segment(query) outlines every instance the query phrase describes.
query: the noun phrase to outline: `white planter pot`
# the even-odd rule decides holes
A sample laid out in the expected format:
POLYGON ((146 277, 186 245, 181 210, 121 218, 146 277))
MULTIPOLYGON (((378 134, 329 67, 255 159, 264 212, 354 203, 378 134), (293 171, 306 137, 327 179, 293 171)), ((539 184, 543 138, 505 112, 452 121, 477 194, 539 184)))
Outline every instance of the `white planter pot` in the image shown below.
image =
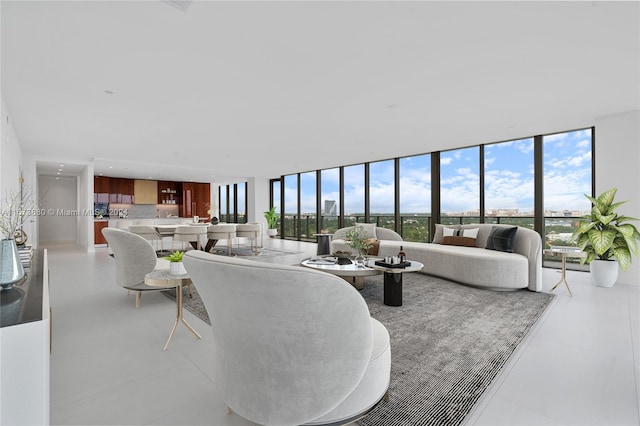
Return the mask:
POLYGON ((275 237, 277 234, 278 230, 276 229, 267 229, 266 231, 268 236, 271 237, 275 237))
POLYGON ((186 274, 186 270, 184 266, 183 262, 170 262, 170 274, 173 275, 181 275, 186 274))
POLYGON ((617 261, 601 260, 593 260, 590 264, 590 268, 591 282, 595 285, 602 287, 612 287, 615 283, 617 279, 619 270, 619 265, 617 261))

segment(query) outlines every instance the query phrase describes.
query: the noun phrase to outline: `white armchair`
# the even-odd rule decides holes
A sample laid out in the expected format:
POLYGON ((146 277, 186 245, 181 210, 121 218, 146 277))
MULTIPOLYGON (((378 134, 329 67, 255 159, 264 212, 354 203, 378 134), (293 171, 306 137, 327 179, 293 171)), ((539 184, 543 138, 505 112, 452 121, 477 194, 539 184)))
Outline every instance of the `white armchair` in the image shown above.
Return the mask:
POLYGON ((357 290, 339 277, 302 267, 270 264, 191 251, 184 255, 184 264, 200 294, 211 320, 214 352, 211 357, 214 367, 215 381, 225 402, 231 410, 248 420, 265 425, 283 425, 349 423, 364 415, 379 403, 386 394, 389 385, 391 352, 388 332, 382 324, 370 317, 367 305, 357 290))

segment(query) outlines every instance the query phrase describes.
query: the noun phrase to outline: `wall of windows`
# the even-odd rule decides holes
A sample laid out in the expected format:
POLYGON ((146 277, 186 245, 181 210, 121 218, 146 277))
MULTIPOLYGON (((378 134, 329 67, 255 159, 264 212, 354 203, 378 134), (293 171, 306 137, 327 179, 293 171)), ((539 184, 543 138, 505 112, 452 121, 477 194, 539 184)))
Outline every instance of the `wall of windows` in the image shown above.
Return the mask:
POLYGON ((246 223, 247 219, 247 191, 246 182, 241 182, 239 183, 219 186, 218 191, 219 219, 221 222, 232 223, 246 223))
POLYGON ((593 195, 593 128, 584 129, 444 151, 285 176, 281 178, 284 185, 285 237, 315 241, 313 234, 324 228, 332 232, 339 228, 367 221, 399 232, 406 241, 430 241, 435 224, 433 217, 446 224, 475 223, 494 223, 518 225, 534 229, 542 235, 546 246, 572 244, 569 240, 578 218, 589 211, 590 205, 584 194, 593 195), (313 211, 320 213, 321 220, 315 220, 313 211))

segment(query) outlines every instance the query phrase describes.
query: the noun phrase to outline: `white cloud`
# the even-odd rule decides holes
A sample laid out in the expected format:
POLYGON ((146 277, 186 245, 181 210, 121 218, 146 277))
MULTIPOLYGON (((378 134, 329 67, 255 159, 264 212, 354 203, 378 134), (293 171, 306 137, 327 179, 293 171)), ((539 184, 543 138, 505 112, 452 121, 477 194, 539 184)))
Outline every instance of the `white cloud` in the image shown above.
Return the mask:
POLYGON ((441 157, 440 164, 442 166, 446 165, 450 165, 452 162, 452 157, 441 157))

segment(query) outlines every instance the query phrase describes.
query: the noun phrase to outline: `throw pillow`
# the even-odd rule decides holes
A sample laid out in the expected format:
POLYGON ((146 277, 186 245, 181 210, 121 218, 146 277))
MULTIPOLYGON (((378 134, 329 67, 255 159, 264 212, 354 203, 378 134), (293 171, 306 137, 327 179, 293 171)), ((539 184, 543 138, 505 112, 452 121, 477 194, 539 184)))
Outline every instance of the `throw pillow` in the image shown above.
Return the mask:
POLYGON ((517 227, 501 227, 493 226, 487 241, 486 249, 494 250, 512 253, 513 251, 514 243, 517 230, 517 227))
POLYGON ((457 246, 476 247, 476 239, 468 237, 460 236, 444 236, 443 239, 442 245, 453 245, 457 246))
POLYGON ((376 228, 376 224, 362 223, 356 223, 355 226, 359 229, 365 234, 365 238, 377 239, 376 228))
POLYGON ((457 235, 458 226, 445 226, 440 224, 436 224, 436 230, 432 239, 432 243, 437 244, 442 244, 443 239, 445 230, 447 236, 453 236, 457 235))
POLYGON ((466 237, 476 239, 478 235, 479 229, 480 228, 464 228, 460 230, 460 235, 466 237))
POLYGON ((379 251, 380 241, 376 239, 370 238, 369 238, 365 240, 365 243, 369 244, 372 246, 367 250, 367 254, 371 256, 377 256, 379 251))

